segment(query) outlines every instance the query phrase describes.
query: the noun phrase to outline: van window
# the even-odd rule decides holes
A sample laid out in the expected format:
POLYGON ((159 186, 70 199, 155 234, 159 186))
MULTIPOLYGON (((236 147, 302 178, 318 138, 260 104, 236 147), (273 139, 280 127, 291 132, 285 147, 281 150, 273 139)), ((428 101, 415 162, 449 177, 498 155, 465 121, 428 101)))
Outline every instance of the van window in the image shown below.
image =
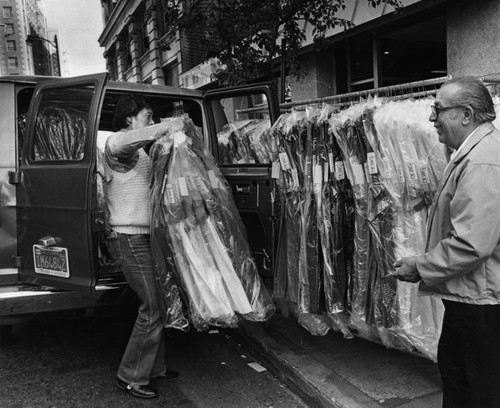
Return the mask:
POLYGON ((269 164, 272 160, 270 155, 271 151, 269 144, 271 140, 269 132, 271 127, 267 98, 263 93, 217 99, 211 101, 217 133, 218 160, 220 164, 269 164))
POLYGON ((31 159, 35 161, 81 161, 84 157, 84 148, 86 143, 89 114, 94 91, 93 87, 81 87, 77 88, 52 89, 47 91, 43 94, 37 114, 33 148, 31 152, 31 159))
MULTIPOLYGON (((26 125, 28 114, 29 105, 33 95, 34 90, 34 86, 31 86, 20 89, 17 95, 17 126, 18 148, 18 152, 21 152, 23 148, 25 135, 26 125)), ((20 154, 19 157, 20 160, 20 154)))

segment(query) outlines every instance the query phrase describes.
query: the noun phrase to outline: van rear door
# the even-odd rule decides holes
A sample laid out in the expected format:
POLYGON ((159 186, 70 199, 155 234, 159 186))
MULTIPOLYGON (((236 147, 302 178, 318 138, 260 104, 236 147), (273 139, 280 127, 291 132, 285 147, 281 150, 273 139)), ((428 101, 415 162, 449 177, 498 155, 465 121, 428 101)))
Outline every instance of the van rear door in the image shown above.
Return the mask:
POLYGON ((38 85, 30 108, 25 142, 23 148, 21 164, 21 183, 17 190, 19 252, 22 262, 20 275, 23 282, 50 286, 63 289, 93 289, 95 284, 97 248, 92 234, 102 228, 102 219, 93 209, 95 183, 93 183, 96 158, 95 148, 97 128, 107 74, 94 75, 50 81, 38 85))
POLYGON ((273 268, 278 226, 279 198, 273 173, 273 162, 275 161, 267 144, 270 139, 267 132, 279 116, 279 105, 273 88, 268 83, 207 91, 204 97, 204 106, 206 113, 210 148, 232 190, 233 196, 247 231, 248 239, 261 276, 268 287, 272 287, 273 268))

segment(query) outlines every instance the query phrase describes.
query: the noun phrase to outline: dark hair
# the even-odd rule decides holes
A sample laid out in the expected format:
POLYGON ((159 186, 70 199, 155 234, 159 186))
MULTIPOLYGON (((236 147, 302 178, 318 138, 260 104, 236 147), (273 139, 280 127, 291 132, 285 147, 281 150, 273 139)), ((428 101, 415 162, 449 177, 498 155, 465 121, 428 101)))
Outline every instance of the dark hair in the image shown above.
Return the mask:
POLYGON ((127 118, 135 116, 142 110, 146 108, 152 109, 152 105, 150 100, 142 95, 134 94, 126 94, 121 96, 117 103, 113 120, 113 126, 117 131, 122 129, 128 127, 127 118))
POLYGON ((455 105, 469 106, 473 112, 473 120, 479 123, 490 122, 496 119, 496 115, 493 101, 489 91, 482 81, 477 78, 465 76, 467 77, 461 77, 453 78, 445 82, 443 86, 450 84, 457 84, 461 89, 455 93, 453 103, 455 105))

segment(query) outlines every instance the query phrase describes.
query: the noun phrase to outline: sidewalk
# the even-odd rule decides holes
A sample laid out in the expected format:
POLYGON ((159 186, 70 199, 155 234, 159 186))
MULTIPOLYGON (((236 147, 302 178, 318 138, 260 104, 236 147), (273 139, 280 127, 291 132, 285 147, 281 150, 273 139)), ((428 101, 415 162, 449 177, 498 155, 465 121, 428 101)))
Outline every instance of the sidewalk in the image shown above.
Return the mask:
POLYGON ((240 329, 247 347, 254 352, 264 366, 270 370, 313 407, 338 408, 440 408, 442 397, 438 367, 435 363, 423 357, 392 349, 358 338, 346 339, 339 333, 330 331, 326 336, 314 336, 296 322, 294 317, 285 317, 278 312, 269 322, 261 323, 244 322, 240 329))

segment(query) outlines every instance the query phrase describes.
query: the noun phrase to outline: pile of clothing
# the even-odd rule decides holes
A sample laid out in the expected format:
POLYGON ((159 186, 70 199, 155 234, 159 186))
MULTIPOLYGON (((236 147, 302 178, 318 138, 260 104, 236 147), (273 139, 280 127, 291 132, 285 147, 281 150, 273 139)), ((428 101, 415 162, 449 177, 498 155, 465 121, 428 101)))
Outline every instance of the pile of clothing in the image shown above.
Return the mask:
POLYGON ((156 273, 162 287, 167 314, 166 326, 186 330, 191 324, 200 331, 210 326, 235 327, 240 319, 255 321, 265 321, 275 312, 274 304, 259 276, 255 262, 251 254, 245 230, 228 186, 212 157, 204 151, 201 135, 188 116, 168 119, 172 132, 153 143, 149 153, 153 163, 153 177, 151 193, 151 241, 157 266, 156 273))

